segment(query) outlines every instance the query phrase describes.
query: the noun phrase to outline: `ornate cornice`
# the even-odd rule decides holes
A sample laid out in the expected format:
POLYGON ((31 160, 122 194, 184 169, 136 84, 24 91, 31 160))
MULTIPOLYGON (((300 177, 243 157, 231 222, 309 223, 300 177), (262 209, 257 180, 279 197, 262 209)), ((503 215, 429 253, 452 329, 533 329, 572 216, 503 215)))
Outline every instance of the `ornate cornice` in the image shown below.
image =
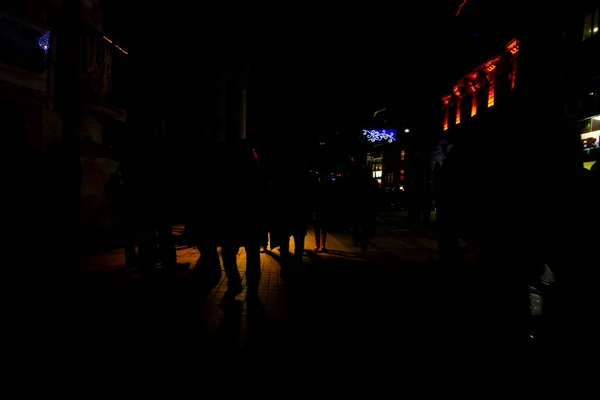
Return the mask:
POLYGON ((488 74, 495 70, 502 56, 501 55, 492 58, 488 60, 483 64, 479 67, 487 74, 488 74))
POLYGON ((458 84, 453 87, 453 93, 458 99, 462 98, 462 94, 460 88, 462 87, 462 83, 460 81, 458 84))
POLYGON ((448 94, 449 95, 444 95, 442 98, 442 102, 444 106, 447 106, 450 102, 452 96, 448 94))
POLYGON ((489 59, 472 71, 464 75, 453 88, 451 94, 444 95, 442 98, 443 105, 447 105, 455 101, 460 101, 461 98, 470 93, 474 93, 486 82, 492 83, 495 78, 495 71, 501 60, 508 55, 512 58, 519 52, 519 40, 515 38, 506 45, 502 53, 489 59))
POLYGON ((511 53, 509 54, 516 55, 519 51, 519 40, 515 38, 506 46, 505 51, 511 53))

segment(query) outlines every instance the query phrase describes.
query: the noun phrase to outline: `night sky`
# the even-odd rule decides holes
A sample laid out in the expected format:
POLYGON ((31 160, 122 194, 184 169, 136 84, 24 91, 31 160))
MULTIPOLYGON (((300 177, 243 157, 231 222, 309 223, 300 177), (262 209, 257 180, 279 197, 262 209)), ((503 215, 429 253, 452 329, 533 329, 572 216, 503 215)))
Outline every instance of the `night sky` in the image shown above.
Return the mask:
MULTIPOLYGON (((108 0, 105 13, 105 30, 127 47, 138 66, 150 58, 158 71, 151 76, 155 83, 170 86, 179 95, 192 101, 189 83, 198 67, 215 59, 247 58, 252 64, 249 95, 248 126, 249 135, 280 135, 286 133, 301 134, 308 138, 327 132, 353 132, 369 123, 374 111, 383 107, 393 108, 404 114, 417 129, 429 130, 439 126, 439 97, 471 66, 467 60, 461 62, 461 54, 467 53, 478 27, 457 23, 456 13, 461 1, 399 3, 378 5, 372 1, 353 8, 337 8, 315 4, 272 6, 223 9, 213 6, 191 10, 190 3, 174 1, 157 3, 142 10, 124 7, 119 1, 108 0)), ((477 16, 478 1, 467 2, 462 12, 477 16)))

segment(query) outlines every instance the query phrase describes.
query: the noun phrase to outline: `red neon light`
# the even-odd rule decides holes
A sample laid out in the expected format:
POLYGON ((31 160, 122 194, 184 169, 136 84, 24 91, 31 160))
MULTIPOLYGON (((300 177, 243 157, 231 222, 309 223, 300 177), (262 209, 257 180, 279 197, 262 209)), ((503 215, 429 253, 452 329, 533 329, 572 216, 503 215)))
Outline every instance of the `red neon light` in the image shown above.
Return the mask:
POLYGON ((457 11, 456 15, 457 17, 460 13, 464 5, 466 4, 467 0, 463 0, 457 11))

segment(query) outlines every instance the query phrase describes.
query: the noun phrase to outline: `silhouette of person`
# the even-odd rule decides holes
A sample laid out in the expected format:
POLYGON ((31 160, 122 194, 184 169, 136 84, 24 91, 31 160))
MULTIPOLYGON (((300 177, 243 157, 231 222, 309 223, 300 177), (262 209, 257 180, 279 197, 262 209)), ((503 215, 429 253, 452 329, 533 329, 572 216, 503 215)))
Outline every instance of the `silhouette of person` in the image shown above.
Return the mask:
MULTIPOLYGON (((265 164, 262 162, 257 150, 253 147, 252 154, 253 158, 258 168, 260 183, 262 190, 266 190, 266 193, 262 197, 265 201, 269 198, 269 194, 272 189, 272 185, 270 181, 268 170, 265 164)), ((266 204, 262 209, 265 211, 262 222, 263 226, 263 231, 264 233, 261 240, 260 249, 261 254, 267 251, 269 244, 270 222, 270 215, 266 211, 266 204)))
POLYGON ((301 263, 304 250, 304 243, 307 232, 307 227, 312 215, 312 208, 310 202, 310 190, 309 177, 299 160, 294 157, 292 152, 281 152, 274 171, 272 198, 270 200, 274 213, 271 241, 271 248, 279 246, 281 259, 281 271, 283 275, 292 262, 301 263), (294 255, 290 254, 290 237, 294 238, 294 255))
POLYGON ((195 182, 201 188, 202 198, 192 198, 189 203, 188 219, 186 227, 192 244, 198 248, 200 255, 194 269, 194 275, 207 273, 221 275, 221 263, 219 258, 218 249, 221 239, 219 228, 220 222, 218 212, 221 206, 220 189, 220 174, 215 174, 213 167, 216 163, 221 162, 215 144, 201 143, 195 150, 194 164, 190 166, 190 179, 195 182))
POLYGON ((145 270, 152 270, 157 263, 161 263, 164 270, 174 271, 188 269, 191 263, 178 263, 174 237, 172 232, 173 220, 173 178, 167 151, 161 142, 161 138, 166 134, 164 118, 160 116, 148 116, 141 124, 141 128, 156 138, 146 149, 140 149, 141 156, 138 167, 144 171, 140 175, 140 185, 138 201, 138 206, 143 210, 143 214, 140 218, 143 232, 143 238, 138 259, 145 270))
POLYGON ((246 282, 247 286, 246 301, 255 302, 260 300, 258 294, 261 276, 260 246, 265 234, 266 228, 263 217, 266 211, 266 204, 267 184, 255 158, 253 149, 245 140, 227 146, 223 149, 224 173, 221 183, 219 196, 222 206, 219 211, 222 233, 222 244, 221 253, 224 267, 228 282, 228 286, 224 299, 229 300, 234 298, 243 290, 241 278, 237 263, 237 257, 240 247, 244 247, 246 255, 246 282), (227 206, 235 202, 235 207, 227 206))
POLYGON ((377 183, 360 166, 354 166, 348 179, 349 189, 349 194, 348 198, 351 205, 350 213, 349 217, 353 239, 353 243, 355 247, 360 247, 363 251, 367 250, 367 245, 369 229, 375 214, 376 188, 377 183))
POLYGON ((138 227, 134 193, 131 181, 132 177, 129 165, 127 161, 122 161, 116 173, 112 175, 107 186, 107 194, 111 202, 117 213, 117 224, 121 241, 123 246, 125 258, 125 264, 127 268, 137 268, 138 264, 136 245, 136 235, 138 227))
POLYGON ((331 183, 329 175, 325 173, 321 173, 318 178, 316 185, 314 197, 314 210, 313 214, 314 218, 313 225, 313 229, 315 237, 315 252, 327 252, 326 242, 331 218, 332 198, 332 192, 331 183))

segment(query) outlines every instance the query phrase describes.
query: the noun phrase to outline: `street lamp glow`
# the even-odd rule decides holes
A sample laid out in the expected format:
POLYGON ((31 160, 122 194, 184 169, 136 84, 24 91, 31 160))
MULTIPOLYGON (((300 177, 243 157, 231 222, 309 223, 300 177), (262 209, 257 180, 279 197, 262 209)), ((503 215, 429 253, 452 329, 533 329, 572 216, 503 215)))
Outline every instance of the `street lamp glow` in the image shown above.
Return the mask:
POLYGON ((404 131, 405 133, 409 133, 410 131, 407 127, 404 131))

